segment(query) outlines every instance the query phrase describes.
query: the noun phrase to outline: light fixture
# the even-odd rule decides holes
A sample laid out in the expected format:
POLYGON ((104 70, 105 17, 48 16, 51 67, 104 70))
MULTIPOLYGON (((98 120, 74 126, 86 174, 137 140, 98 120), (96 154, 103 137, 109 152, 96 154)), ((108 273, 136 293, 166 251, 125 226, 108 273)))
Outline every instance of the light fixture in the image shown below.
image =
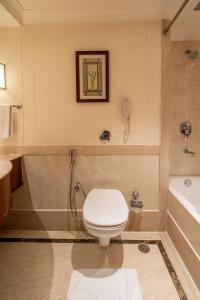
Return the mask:
POLYGON ((5 72, 5 65, 1 63, 0 64, 0 89, 6 89, 6 85, 5 72))

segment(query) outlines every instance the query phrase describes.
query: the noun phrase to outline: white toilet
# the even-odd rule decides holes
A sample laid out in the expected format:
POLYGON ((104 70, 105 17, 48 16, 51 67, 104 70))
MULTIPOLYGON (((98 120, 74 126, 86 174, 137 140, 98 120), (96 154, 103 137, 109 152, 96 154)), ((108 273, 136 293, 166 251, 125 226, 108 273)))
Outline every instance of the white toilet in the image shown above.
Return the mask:
POLYGON ((115 189, 93 189, 88 194, 83 207, 83 221, 87 231, 92 235, 99 238, 100 245, 104 247, 108 246, 110 242, 110 238, 114 237, 120 234, 124 229, 128 220, 128 207, 125 199, 120 191, 115 189))

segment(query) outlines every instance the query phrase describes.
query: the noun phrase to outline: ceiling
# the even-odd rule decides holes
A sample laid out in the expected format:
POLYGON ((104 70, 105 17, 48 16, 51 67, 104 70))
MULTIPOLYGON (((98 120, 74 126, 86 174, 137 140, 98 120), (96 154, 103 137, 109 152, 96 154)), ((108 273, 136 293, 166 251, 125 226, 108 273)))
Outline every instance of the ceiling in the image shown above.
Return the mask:
POLYGON ((19 26, 18 22, 16 20, 7 10, 0 2, 0 27, 5 26, 19 26))
POLYGON ((182 0, 0 0, 9 10, 11 6, 16 6, 21 11, 23 23, 41 23, 54 22, 101 21, 130 20, 156 20, 171 17, 176 11, 182 2, 182 0))
MULTIPOLYGON (((15 18, 20 24, 35 23, 56 23, 69 22, 118 21, 150 20, 171 19, 185 0, 0 0, 0 1, 15 18)), ((177 33, 183 38, 185 32, 187 32, 187 36, 191 34, 192 37, 200 39, 200 11, 194 11, 193 9, 200 0, 190 0, 189 2, 173 27, 172 34, 173 38, 176 39, 177 33)), ((0 7, 0 14, 1 12, 1 5, 0 7)))

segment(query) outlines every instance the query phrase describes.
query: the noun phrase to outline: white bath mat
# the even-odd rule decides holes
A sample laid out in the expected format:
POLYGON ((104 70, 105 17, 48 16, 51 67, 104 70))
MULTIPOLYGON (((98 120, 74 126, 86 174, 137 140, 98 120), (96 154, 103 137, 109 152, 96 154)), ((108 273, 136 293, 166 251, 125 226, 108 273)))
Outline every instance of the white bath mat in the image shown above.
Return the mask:
POLYGON ((94 269, 74 270, 71 276, 70 283, 67 295, 67 300, 142 300, 142 297, 140 289, 137 275, 137 271, 133 269, 99 269, 101 270, 94 269))

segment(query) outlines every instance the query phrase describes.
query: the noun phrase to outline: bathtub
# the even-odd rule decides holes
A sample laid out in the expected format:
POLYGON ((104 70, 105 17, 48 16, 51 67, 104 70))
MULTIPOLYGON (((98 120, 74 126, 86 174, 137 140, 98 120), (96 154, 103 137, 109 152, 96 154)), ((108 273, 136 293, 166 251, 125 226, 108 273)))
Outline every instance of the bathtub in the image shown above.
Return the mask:
POLYGON ((200 176, 171 176, 170 179, 169 190, 173 195, 184 207, 195 219, 198 223, 199 225, 200 223, 200 176))

